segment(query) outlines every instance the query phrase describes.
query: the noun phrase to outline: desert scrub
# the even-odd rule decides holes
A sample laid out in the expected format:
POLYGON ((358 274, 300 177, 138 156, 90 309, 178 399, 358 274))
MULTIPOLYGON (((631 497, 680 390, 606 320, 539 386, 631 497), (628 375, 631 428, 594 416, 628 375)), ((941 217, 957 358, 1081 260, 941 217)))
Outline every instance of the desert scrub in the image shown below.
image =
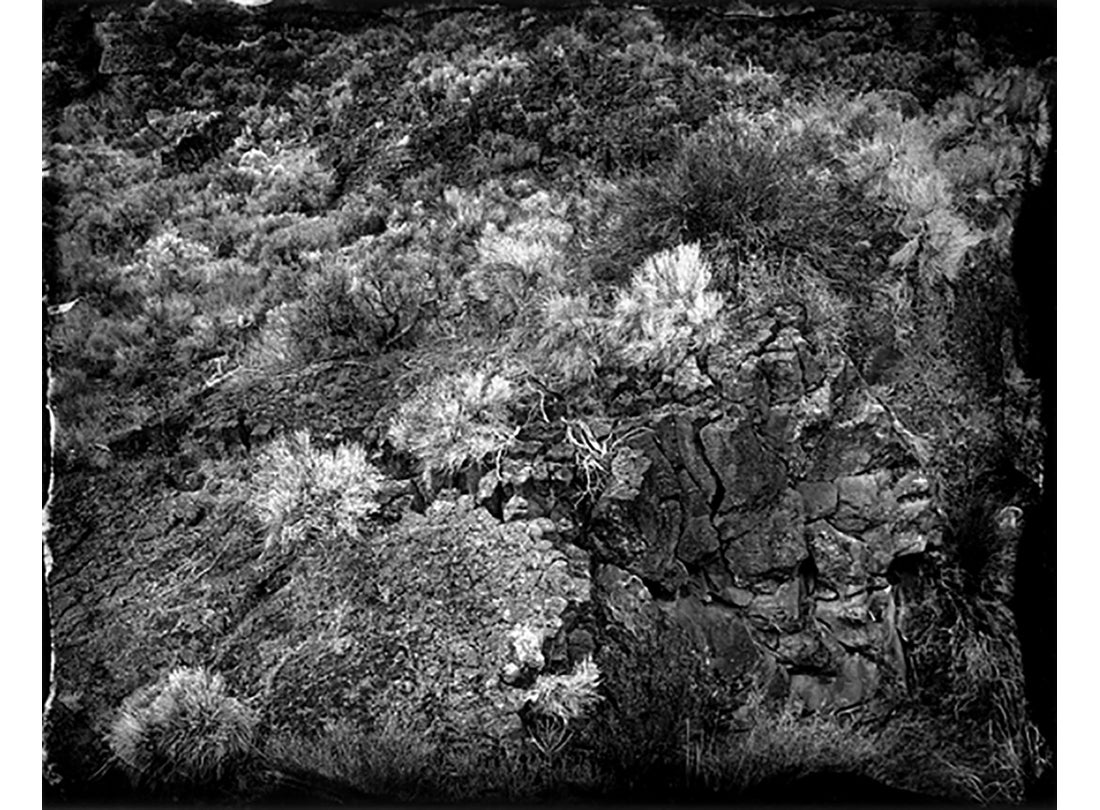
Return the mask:
POLYGON ((357 534, 359 521, 367 519, 378 512, 379 505, 375 497, 383 480, 381 473, 368 462, 365 450, 357 444, 342 444, 330 451, 315 447, 308 432, 300 431, 289 437, 280 437, 265 448, 260 457, 258 468, 253 478, 252 506, 268 531, 264 549, 295 547, 307 541, 309 534, 316 531, 324 539, 340 536, 354 538, 357 534))
POLYGON ((915 265, 926 284, 942 278, 952 281, 958 278, 967 252, 982 241, 983 235, 973 229, 956 211, 951 184, 945 173, 939 168, 933 148, 933 134, 925 123, 917 121, 899 122, 897 126, 880 132, 851 156, 849 165, 853 180, 865 187, 866 193, 899 213, 898 233, 906 239, 905 243, 889 257, 890 266, 902 270, 915 265))
POLYGON ((565 293, 553 293, 548 296, 540 308, 539 332, 533 358, 533 365, 551 387, 569 388, 575 385, 594 382, 598 371, 606 362, 607 319, 592 303, 588 295, 572 295, 565 293))
POLYGON ((582 719, 602 698, 599 692, 600 670, 590 656, 577 662, 569 674, 543 674, 538 677, 533 687, 525 695, 532 712, 566 721, 582 719))
POLYGON ((874 775, 882 752, 881 741, 872 733, 863 733, 852 723, 835 714, 825 713, 803 717, 790 706, 768 710, 759 696, 755 695, 749 699, 748 708, 756 714, 755 721, 747 736, 740 740, 729 773, 740 787, 749 787, 776 777, 793 777, 821 772, 838 772, 874 775))
POLYGON ((723 293, 711 290, 712 278, 711 264, 702 254, 698 244, 680 245, 649 257, 635 273, 628 288, 620 290, 614 304, 608 304, 587 293, 551 292, 544 298, 539 309, 531 366, 550 386, 566 388, 595 381, 599 369, 612 367, 666 371, 677 368, 687 355, 711 345, 723 334, 719 315, 726 301, 723 293))
POLYGON ((809 224, 824 221, 821 207, 827 200, 805 168, 814 159, 799 139, 779 139, 757 127, 745 116, 723 115, 683 141, 673 159, 653 173, 626 181, 614 205, 615 223, 594 248, 594 274, 611 280, 646 256, 689 241, 711 246, 718 238, 735 242, 748 253, 782 244, 789 249, 809 243, 809 224))
POLYGON ((752 312, 764 312, 777 305, 798 302, 805 307, 808 323, 816 340, 831 346, 844 346, 850 335, 853 318, 854 303, 835 280, 829 278, 811 262, 799 257, 776 257, 750 256, 738 264, 736 272, 730 274, 735 280, 731 297, 736 305, 752 312))
POLYGON ((600 669, 590 656, 576 662, 571 672, 564 674, 540 674, 533 685, 525 694, 525 702, 528 712, 526 723, 533 743, 542 753, 549 756, 557 753, 570 741, 572 734, 571 724, 585 718, 602 699, 599 691, 600 669))
POLYGON ((466 372, 445 378, 423 389, 409 401, 403 404, 390 424, 387 435, 397 449, 411 454, 419 460, 424 478, 430 481, 435 473, 452 474, 469 462, 477 462, 488 456, 500 456, 513 442, 518 430, 509 424, 509 407, 517 397, 516 387, 507 378, 483 372, 466 372))
POLYGON ((621 292, 614 308, 609 325, 620 357, 627 366, 659 366, 666 369, 676 367, 687 354, 713 343, 720 335, 718 316, 725 302, 722 294, 708 290, 712 279, 710 265, 701 254, 699 245, 695 242, 652 255, 634 275, 629 289, 621 292))
POLYGON ((437 323, 437 314, 449 299, 453 270, 449 259, 435 256, 420 248, 398 252, 389 244, 373 245, 368 238, 336 251, 310 252, 301 257, 299 274, 293 283, 301 297, 289 299, 268 313, 264 328, 244 359, 246 369, 263 372, 335 357, 372 356, 397 348, 408 348, 437 323))
POLYGON ((289 212, 308 214, 324 211, 334 190, 334 177, 331 171, 322 166, 314 149, 289 146, 270 155, 260 149, 251 149, 240 156, 237 169, 240 179, 252 186, 246 210, 252 214, 269 214, 289 212))
POLYGON ((229 696, 222 676, 203 669, 177 668, 149 686, 141 688, 123 701, 109 732, 108 743, 114 755, 135 784, 159 792, 179 793, 213 786, 231 774, 252 752, 257 723, 256 715, 245 704, 229 696))
POLYGON ((496 90, 500 87, 509 87, 526 68, 526 63, 514 54, 499 54, 493 45, 488 50, 475 56, 448 61, 433 53, 422 54, 411 61, 409 67, 411 72, 422 76, 415 84, 417 89, 430 95, 445 98, 448 104, 459 104, 468 103, 486 90, 496 90))
POLYGON ((537 309, 537 300, 583 283, 578 273, 571 273, 566 251, 574 229, 563 217, 565 205, 562 201, 553 202, 548 194, 539 192, 523 202, 519 219, 503 228, 490 223, 486 225, 476 244, 477 262, 464 280, 464 294, 472 309, 497 325, 528 321, 537 309))
POLYGON ((890 257, 891 266, 900 270, 916 268, 923 283, 930 284, 940 280, 957 281, 973 248, 991 238, 999 251, 1007 251, 1016 199, 1025 187, 1037 181, 1037 171, 1049 143, 1050 129, 1044 98, 1046 89, 1037 72, 1014 68, 998 73, 987 73, 976 78, 969 89, 939 103, 933 115, 907 120, 898 112, 868 103, 875 100, 861 98, 842 106, 843 114, 852 121, 857 110, 868 130, 841 154, 850 179, 870 198, 897 215, 896 232, 906 240, 890 257))

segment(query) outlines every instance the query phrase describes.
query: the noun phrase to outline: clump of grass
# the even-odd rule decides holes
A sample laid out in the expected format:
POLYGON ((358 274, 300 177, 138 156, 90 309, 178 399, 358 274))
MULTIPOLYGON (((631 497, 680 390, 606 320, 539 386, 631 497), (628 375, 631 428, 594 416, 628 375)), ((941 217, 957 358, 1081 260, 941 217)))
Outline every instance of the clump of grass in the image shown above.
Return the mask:
POLYGON ((156 683, 138 690, 124 701, 111 727, 108 737, 109 746, 134 783, 152 790, 174 792, 203 789, 215 785, 232 773, 252 752, 258 719, 247 706, 228 695, 223 678, 204 669, 179 668, 160 678, 156 683))
POLYGON ((720 313, 725 303, 725 294, 710 289, 713 279, 710 262, 703 256, 698 244, 679 245, 649 257, 635 273, 628 288, 620 290, 613 304, 589 294, 551 293, 543 301, 537 339, 533 340, 532 364, 551 384, 569 388, 580 383, 593 383, 602 368, 657 370, 667 371, 676 368, 689 354, 711 345, 723 334, 720 313))
POLYGON ((547 756, 554 756, 561 752, 573 737, 573 724, 586 717, 603 698, 599 693, 600 675, 599 669, 590 656, 576 663, 569 674, 541 674, 524 696, 528 713, 526 725, 536 748, 547 756))
POLYGON ((816 181, 805 170, 809 157, 798 140, 778 139, 767 133, 757 132, 744 121, 727 116, 719 118, 684 141, 674 159, 659 172, 624 183, 615 205, 616 224, 596 247, 596 275, 607 279, 621 278, 624 268, 634 267, 646 256, 687 242, 711 245, 724 238, 750 254, 776 244, 792 246, 810 242, 807 224, 820 222, 822 212, 813 208, 824 199, 816 181))
POLYGON ((401 257, 388 257, 368 246, 353 245, 333 253, 313 253, 305 260, 306 272, 301 285, 301 297, 282 304, 269 312, 260 334, 249 350, 243 364, 248 369, 268 371, 334 357, 374 355, 413 344, 434 319, 441 298, 439 269, 416 253, 401 257))
POLYGON ((756 721, 748 733, 737 743, 736 754, 728 773, 742 789, 782 776, 796 777, 826 771, 873 775, 883 752, 882 742, 876 735, 864 732, 835 714, 825 713, 802 717, 790 706, 766 711, 758 695, 749 700, 757 715, 756 721))
POLYGON ((600 682, 600 670, 590 656, 585 659, 578 661, 570 673, 562 675, 540 675, 532 688, 527 691, 525 698, 532 710, 536 713, 567 722, 577 720, 585 716, 602 698, 598 691, 600 682))
POLYGON ((917 699, 931 713, 953 719, 944 736, 955 753, 943 763, 964 798, 980 801, 1017 802, 1022 799, 1027 782, 1038 778, 1047 766, 1047 745, 1028 716, 1022 658, 1013 614, 1001 596, 980 591, 959 559, 942 559, 924 598, 916 604, 910 624, 919 635, 911 650, 912 665, 919 677, 917 699))
POLYGON ((540 333, 536 346, 535 357, 541 370, 545 372, 550 381, 568 388, 576 384, 594 382, 599 370, 606 362, 606 320, 597 309, 588 295, 583 294, 553 293, 541 305, 540 333))
POLYGON ((330 451, 314 447, 308 432, 302 431, 288 437, 281 437, 270 444, 262 453, 253 481, 252 505, 269 532, 264 548, 285 548, 301 544, 311 530, 321 530, 324 537, 337 532, 349 537, 355 537, 359 521, 374 515, 380 507, 375 497, 382 482, 382 474, 368 462, 365 450, 357 444, 342 444, 330 451))
POLYGON ((699 244, 693 243, 658 253, 650 257, 634 275, 630 288, 620 294, 609 324, 620 353, 627 365, 640 366, 658 364, 665 368, 675 367, 690 352, 712 343, 720 332, 718 315, 724 304, 724 297, 719 293, 708 290, 712 277, 709 263, 701 256, 699 244))
POLYGON ((808 322, 817 338, 828 345, 844 346, 852 331, 854 303, 837 282, 829 278, 809 262, 795 258, 752 257, 738 264, 733 296, 738 305, 755 312, 765 311, 776 305, 797 302, 805 307, 808 322))
POLYGON ((412 399, 403 404, 391 422, 387 435, 397 449, 411 454, 419 460, 426 480, 430 481, 434 473, 454 473, 466 464, 499 454, 508 448, 516 436, 516 429, 510 426, 508 408, 517 396, 516 388, 509 380, 501 376, 484 372, 466 372, 447 377, 423 389, 412 399))
POLYGON ((429 736, 419 722, 412 720, 405 714, 395 711, 378 719, 372 728, 365 729, 347 720, 328 721, 322 724, 315 735, 306 736, 285 734, 270 738, 265 748, 265 756, 271 761, 289 764, 359 788, 368 793, 407 799, 416 797, 423 789, 425 782, 433 776, 431 767, 437 758, 437 744, 429 742, 429 736))
POLYGON ((520 218, 503 227, 491 222, 486 224, 476 243, 477 261, 463 280, 463 290, 467 304, 483 323, 492 326, 511 324, 527 324, 537 316, 536 300, 578 287, 583 281, 567 261, 567 248, 574 229, 563 217, 565 204, 540 191, 521 203, 520 218))
POLYGON ((938 133, 933 126, 921 121, 902 121, 899 115, 892 120, 886 118, 877 132, 845 157, 851 179, 864 187, 866 194, 899 214, 897 230, 907 241, 890 256, 890 266, 902 271, 914 265, 927 284, 943 278, 954 282, 960 275, 966 254, 983 240, 984 235, 974 229, 957 211, 951 179, 940 166, 935 144, 938 133))

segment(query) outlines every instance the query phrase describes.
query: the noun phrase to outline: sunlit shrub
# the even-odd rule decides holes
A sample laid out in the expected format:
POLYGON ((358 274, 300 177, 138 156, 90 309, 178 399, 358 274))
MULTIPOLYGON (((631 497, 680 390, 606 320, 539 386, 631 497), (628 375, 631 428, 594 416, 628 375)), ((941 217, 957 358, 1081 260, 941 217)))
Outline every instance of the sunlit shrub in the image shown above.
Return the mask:
POLYGON ((261 150, 254 149, 241 156, 238 170, 255 181, 249 201, 249 210, 256 214, 299 213, 310 214, 324 210, 328 204, 334 189, 335 179, 331 171, 324 168, 319 161, 316 149, 305 148, 285 148, 270 156, 261 150))
POLYGON ((421 461, 423 473, 429 480, 434 472, 452 473, 465 464, 502 453, 514 440, 517 431, 510 425, 508 409, 518 393, 514 385, 503 377, 482 372, 467 373, 445 378, 424 389, 411 400, 403 404, 390 424, 387 435, 397 449, 410 453, 421 461))
POLYGON ((879 132, 848 158, 849 170, 854 181, 864 186, 868 193, 900 213, 898 232, 908 241, 890 257, 890 266, 903 270, 916 263, 923 279, 930 283, 941 278, 953 281, 958 278, 967 252, 981 242, 984 236, 974 230, 956 211, 952 185, 947 175, 939 168, 934 147, 935 132, 922 122, 908 121, 879 132))
POLYGON ((477 244, 478 262, 464 280, 465 295, 491 313, 498 323, 529 315, 534 311, 533 302, 538 295, 561 290, 569 284, 569 268, 566 261, 565 248, 573 232, 572 227, 562 219, 551 216, 533 215, 501 229, 491 224, 487 226, 477 244))
POLYGON ((426 55, 413 61, 409 68, 416 73, 428 69, 427 75, 419 81, 418 87, 430 93, 441 94, 450 104, 468 102, 486 90, 500 86, 508 87, 526 68, 525 61, 513 54, 497 54, 492 47, 486 52, 467 59, 460 59, 456 62, 446 62, 427 68, 432 55, 426 55))
POLYGON ((735 275, 737 281, 730 285, 733 300, 750 311, 763 312, 777 305, 796 303, 805 308, 809 325, 816 339, 833 346, 843 346, 850 336, 857 308, 852 298, 840 289, 840 285, 827 277, 809 262, 798 258, 787 259, 753 256, 738 264, 735 275))
POLYGON ((124 701, 110 729, 108 742, 114 755, 135 783, 151 789, 176 794, 212 786, 233 772, 251 754, 258 720, 250 708, 228 694, 222 676, 203 669, 179 668, 163 676, 155 684, 140 689, 124 701))
POLYGON ((573 384, 593 381, 599 369, 605 362, 608 326, 606 317, 596 311, 587 295, 574 296, 563 293, 550 294, 542 306, 535 360, 553 382, 559 381, 567 387, 573 384))
POLYGON ((570 673, 554 675, 542 674, 536 680, 534 685, 525 693, 525 699, 533 712, 567 722, 584 718, 602 698, 599 692, 600 674, 598 666, 589 657, 577 662, 570 673))
POLYGON ((174 231, 165 231, 150 239, 137 253, 136 261, 119 272, 129 279, 143 295, 160 297, 183 292, 196 293, 206 280, 205 265, 213 259, 212 253, 206 246, 184 238, 174 231))
POLYGON ((378 511, 379 505, 375 498, 383 476, 367 459, 365 450, 360 445, 342 444, 330 451, 315 447, 308 432, 301 431, 289 437, 281 437, 270 444, 261 454, 253 481, 251 503, 267 530, 266 549, 294 548, 307 542, 309 532, 319 532, 321 537, 330 538, 336 534, 352 538, 356 536, 359 521, 367 519, 378 511))
POLYGON ((634 275, 630 288, 620 293, 610 326, 615 335, 618 352, 627 364, 644 366, 656 363, 666 368, 675 366, 688 352, 699 349, 713 342, 719 334, 718 315, 724 304, 723 295, 708 290, 711 280, 710 265, 701 255, 699 244, 688 244, 651 256, 634 275))

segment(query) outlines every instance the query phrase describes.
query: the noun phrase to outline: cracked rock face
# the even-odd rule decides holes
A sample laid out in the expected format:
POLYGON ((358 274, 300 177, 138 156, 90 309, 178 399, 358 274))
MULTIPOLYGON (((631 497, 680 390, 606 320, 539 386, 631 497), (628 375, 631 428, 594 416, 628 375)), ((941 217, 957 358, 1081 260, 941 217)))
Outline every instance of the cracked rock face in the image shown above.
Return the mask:
POLYGON ((929 481, 906 432, 873 396, 846 358, 817 350, 804 334, 796 317, 780 312, 744 324, 742 339, 709 354, 705 367, 710 395, 703 404, 668 404, 632 423, 636 436, 617 451, 624 473, 613 480, 596 503, 588 529, 595 559, 605 564, 600 593, 613 620, 629 628, 647 620, 655 601, 693 627, 718 667, 737 668, 766 658, 789 673, 789 695, 811 709, 849 706, 875 698, 889 684, 904 685, 906 675, 898 619, 898 595, 887 574, 901 556, 920 554, 940 539, 940 521, 929 481))
MULTIPOLYGON (((210 662, 244 693, 263 695, 269 727, 300 733, 337 720, 371 728, 385 717, 506 737, 518 733, 526 691, 540 674, 565 672, 589 655, 602 666, 611 645, 636 656, 661 656, 649 632, 673 624, 717 679, 739 695, 755 679, 771 695, 817 710, 871 702, 905 686, 904 609, 891 569, 940 541, 940 520, 931 486, 908 434, 873 396, 846 358, 816 349, 795 318, 781 312, 749 321, 719 350, 689 361, 692 393, 676 375, 639 410, 638 403, 612 404, 602 420, 585 426, 600 464, 585 466, 557 423, 533 423, 498 464, 463 472, 463 496, 438 497, 423 515, 410 508, 416 494, 409 481, 388 482, 380 499, 389 521, 353 543, 300 550, 296 560, 268 569, 253 557, 262 544, 251 525, 240 521, 243 487, 212 468, 181 459, 172 481, 202 472, 199 489, 150 495, 136 519, 106 512, 53 530, 60 563, 51 580, 61 695, 100 727, 121 698, 171 664, 210 662), (95 550, 108 547, 129 555, 126 566, 95 550)), ((671 668, 683 658, 646 664, 671 668)))

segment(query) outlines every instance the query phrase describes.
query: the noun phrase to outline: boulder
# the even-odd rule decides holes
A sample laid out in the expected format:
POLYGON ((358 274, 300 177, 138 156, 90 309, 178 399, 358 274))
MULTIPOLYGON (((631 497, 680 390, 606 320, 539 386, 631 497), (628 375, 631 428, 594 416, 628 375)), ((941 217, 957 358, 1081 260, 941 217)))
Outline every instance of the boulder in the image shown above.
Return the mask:
POLYGON ((713 382, 703 399, 654 407, 653 416, 622 413, 635 434, 582 531, 595 560, 603 563, 594 598, 615 624, 636 633, 649 626, 655 607, 676 618, 707 660, 718 666, 714 648, 742 635, 777 668, 768 682, 788 684, 789 694, 809 708, 838 708, 889 696, 883 686, 882 667, 906 677, 894 602, 887 578, 893 562, 938 544, 943 522, 914 440, 874 396, 846 356, 815 348, 792 313, 775 313, 770 317, 750 320, 700 366, 713 382))

